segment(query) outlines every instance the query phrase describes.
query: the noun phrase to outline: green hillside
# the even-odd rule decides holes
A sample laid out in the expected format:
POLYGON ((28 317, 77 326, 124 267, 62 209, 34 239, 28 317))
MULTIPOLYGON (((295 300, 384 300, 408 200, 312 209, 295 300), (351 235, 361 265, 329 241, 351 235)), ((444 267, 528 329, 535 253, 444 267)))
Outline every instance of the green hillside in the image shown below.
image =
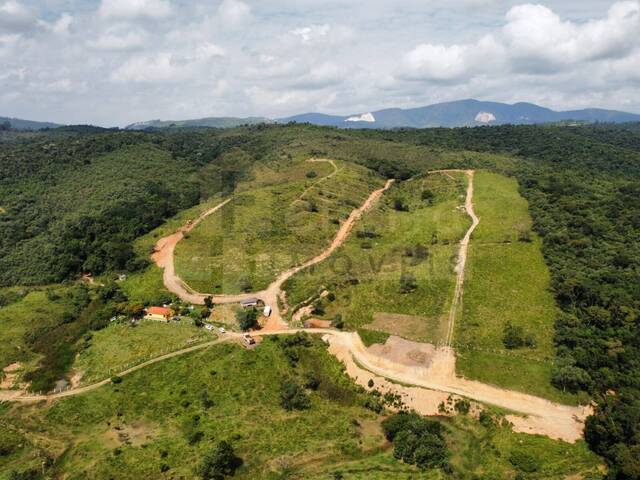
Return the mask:
MULTIPOLYGON (((73 366, 80 366, 97 377, 111 371, 105 363, 129 363, 203 337, 196 325, 209 312, 178 304, 192 322, 174 338, 156 326, 131 333, 125 325, 147 305, 169 303, 174 299, 162 286, 161 270, 148 264, 153 243, 221 199, 232 196, 237 228, 221 225, 226 210, 212 216, 178 246, 178 272, 196 288, 237 292, 245 275, 252 288, 262 286, 294 261, 278 259, 286 253, 309 257, 332 237, 336 224, 388 177, 397 182, 356 226, 339 253, 349 259, 349 270, 332 269, 329 261, 296 276, 286 285, 290 306, 328 290, 313 314, 361 331, 368 341, 378 341, 391 334, 438 343, 442 338, 441 326, 451 295, 453 254, 469 219, 459 210, 461 178, 425 174, 440 168, 476 168, 476 207, 482 222, 472 238, 462 306, 454 338, 459 370, 469 377, 562 400, 595 401, 595 412, 586 422, 585 441, 606 462, 613 479, 637 478, 640 423, 640 291, 637 287, 640 268, 640 140, 637 126, 505 126, 485 128, 380 131, 341 130, 303 125, 256 125, 237 128, 132 132, 73 126, 44 132, 2 132, 0 144, 0 368, 19 362, 17 386, 44 392, 73 377, 73 366), (342 170, 290 206, 298 196, 329 173, 328 165, 314 164, 311 177, 307 158, 332 158, 342 170), (260 263, 270 253, 278 261, 260 263)), ((251 353, 222 346, 155 365, 114 385, 49 405, 0 405, 0 470, 3 476, 45 466, 45 478, 149 476, 165 467, 188 479, 199 459, 223 440, 229 440, 246 463, 236 474, 248 478, 258 471, 311 478, 341 471, 355 478, 382 478, 389 472, 410 478, 444 478, 445 470, 421 472, 396 460, 371 425, 382 418, 362 406, 367 397, 339 372, 339 365, 317 344, 295 369, 275 344, 264 343, 251 353), (326 390, 309 391, 313 415, 287 414, 277 409, 281 383, 290 375, 300 382, 311 363, 327 376, 326 390), (224 415, 195 409, 211 382, 213 403, 225 406, 224 415), (123 426, 131 444, 111 429, 123 426), (224 371, 233 372, 243 383, 220 374, 224 371), (210 380, 212 368, 221 380, 210 380)), ((564 478, 572 474, 599 479, 595 461, 580 443, 574 446, 501 431, 490 437, 482 426, 447 420, 452 471, 461 478, 512 478, 525 455, 513 452, 519 445, 543 459, 536 473, 518 470, 526 478, 564 478)))

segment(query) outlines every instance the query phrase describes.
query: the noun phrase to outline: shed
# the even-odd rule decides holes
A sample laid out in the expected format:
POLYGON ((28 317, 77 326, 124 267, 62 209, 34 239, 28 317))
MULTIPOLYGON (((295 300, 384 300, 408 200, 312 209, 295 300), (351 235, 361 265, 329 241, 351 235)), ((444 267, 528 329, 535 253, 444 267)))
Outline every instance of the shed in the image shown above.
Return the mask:
POLYGON ((257 306, 258 302, 258 299, 256 298, 251 298, 243 300, 240 301, 240 305, 244 308, 254 307, 257 306))

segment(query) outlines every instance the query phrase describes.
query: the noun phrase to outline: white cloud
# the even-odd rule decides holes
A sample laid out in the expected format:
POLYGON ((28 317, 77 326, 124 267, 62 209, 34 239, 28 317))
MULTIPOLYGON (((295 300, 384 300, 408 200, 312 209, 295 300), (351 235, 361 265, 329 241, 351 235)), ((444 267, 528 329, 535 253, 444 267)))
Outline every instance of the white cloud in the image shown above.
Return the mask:
POLYGON ((13 0, 9 0, 2 3, 0 3, 0 33, 3 30, 14 32, 22 31, 33 25, 35 18, 30 10, 23 5, 13 0))
POLYGON ((67 34, 71 25, 73 22, 73 16, 67 13, 63 13, 56 21, 52 22, 48 22, 41 20, 38 21, 38 24, 45 29, 50 31, 56 34, 67 34))
POLYGON ((141 18, 156 19, 164 18, 170 15, 172 11, 170 3, 166 0, 102 0, 99 9, 99 13, 103 18, 121 20, 129 20, 141 18))
POLYGON ((144 45, 144 37, 141 33, 128 31, 130 32, 120 33, 113 32, 105 33, 95 40, 89 42, 89 46, 98 50, 113 51, 123 51, 136 49, 144 45))
POLYGON ((222 25, 226 27, 230 27, 234 28, 239 26, 249 18, 251 13, 251 7, 247 4, 239 0, 224 0, 218 9, 218 14, 220 18, 222 25))
POLYGON ((303 43, 308 43, 319 38, 326 37, 329 33, 331 29, 330 25, 326 24, 321 25, 314 25, 302 27, 291 30, 291 34, 300 38, 303 43))
POLYGON ((133 82, 138 83, 163 82, 174 82, 186 80, 189 75, 184 65, 180 65, 171 53, 163 52, 150 57, 140 56, 131 58, 112 73, 111 77, 114 82, 133 82))
POLYGON ((640 1, 623 1, 612 5, 606 18, 590 21, 580 24, 562 20, 558 15, 545 6, 528 4, 521 5, 511 8, 506 16, 507 22, 503 29, 504 41, 511 55, 519 64, 520 69, 527 69, 530 63, 551 68, 560 68, 577 62, 619 57, 640 45, 640 1))

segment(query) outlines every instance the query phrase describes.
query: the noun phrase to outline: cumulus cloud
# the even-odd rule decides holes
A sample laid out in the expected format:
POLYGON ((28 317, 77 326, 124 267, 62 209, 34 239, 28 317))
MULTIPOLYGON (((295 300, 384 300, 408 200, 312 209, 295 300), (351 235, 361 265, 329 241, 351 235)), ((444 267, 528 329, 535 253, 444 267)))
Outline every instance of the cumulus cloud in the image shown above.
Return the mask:
POLYGON ((142 47, 145 42, 145 37, 142 33, 130 31, 126 32, 110 31, 91 41, 88 43, 90 47, 100 50, 111 51, 123 51, 135 49, 142 47))
POLYGON ((220 18, 222 25, 228 27, 238 27, 248 19, 251 13, 251 7, 247 4, 239 0, 224 0, 218 9, 218 14, 220 18))
POLYGON ((581 23, 562 20, 560 16, 547 7, 539 4, 524 4, 513 7, 506 13, 504 25, 496 31, 481 38, 478 42, 461 44, 438 44, 426 43, 418 45, 404 55, 404 68, 400 76, 405 78, 431 80, 465 80, 475 74, 490 75, 513 72, 537 75, 551 73, 573 68, 578 64, 623 58, 640 47, 640 1, 633 0, 615 3, 610 8, 606 17, 581 23))
POLYGON ((531 64, 551 68, 559 68, 576 62, 619 57, 640 45, 640 1, 623 1, 612 5, 606 18, 595 20, 580 24, 562 20, 558 15, 545 6, 528 4, 517 6, 510 9, 506 16, 507 22, 503 29, 503 37, 510 54, 516 61, 516 66, 520 69, 527 69, 531 64))
POLYGON ((99 9, 99 15, 105 19, 128 20, 143 18, 154 19, 164 18, 170 15, 172 10, 170 3, 166 0, 102 0, 99 9))

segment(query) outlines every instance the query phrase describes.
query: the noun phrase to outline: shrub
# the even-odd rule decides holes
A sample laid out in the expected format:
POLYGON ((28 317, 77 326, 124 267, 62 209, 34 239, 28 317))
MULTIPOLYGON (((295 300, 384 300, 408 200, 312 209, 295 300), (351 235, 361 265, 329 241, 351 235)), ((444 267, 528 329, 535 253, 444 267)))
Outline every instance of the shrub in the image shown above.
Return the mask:
POLYGON ((303 388, 293 380, 288 379, 282 382, 280 398, 281 400, 281 405, 284 409, 289 411, 296 410, 303 410, 308 409, 312 406, 310 400, 303 388))
POLYGON ((386 437, 394 444, 394 457, 400 459, 409 464, 414 464, 423 469, 438 467, 447 468, 449 454, 442 425, 438 422, 421 417, 414 412, 408 413, 401 412, 384 420, 382 426, 386 437))
POLYGON ((406 212, 410 210, 406 204, 405 199, 400 197, 396 197, 393 202, 393 206, 396 211, 399 211, 406 212))
POLYGON ((468 414, 470 410, 470 405, 471 407, 469 400, 462 398, 460 399, 456 399, 455 403, 454 404, 454 409, 459 413, 464 415, 468 414))
POLYGON ((317 177, 317 173, 315 171, 311 170, 306 173, 306 177, 309 178, 313 178, 317 177))
POLYGON ((114 384, 118 384, 122 383, 123 379, 122 377, 115 375, 111 377, 111 383, 114 384))
POLYGON ((504 328, 503 335, 503 344, 508 349, 514 349, 524 347, 534 348, 536 344, 533 335, 526 333, 522 327, 514 325, 510 322, 507 322, 504 328))
POLYGON ((414 275, 410 274, 402 274, 400 278, 400 293, 409 293, 417 289, 417 281, 414 275))
POLYGON ((538 470, 539 466, 538 460, 532 455, 528 453, 521 450, 515 450, 511 452, 509 458, 509 462, 518 470, 522 472, 528 473, 532 473, 538 470))
POLYGON ((421 192, 421 199, 431 205, 435 196, 434 192, 428 189, 426 189, 421 192))
POLYGON ((239 310, 236 314, 236 319, 240 328, 245 331, 258 326, 257 317, 257 309, 251 308, 247 309, 239 310))
POLYGON ((225 441, 221 441, 214 450, 210 451, 204 455, 203 461, 198 469, 199 476, 204 480, 222 480, 227 477, 235 475, 235 472, 243 463, 242 459, 236 456, 232 445, 225 441))

